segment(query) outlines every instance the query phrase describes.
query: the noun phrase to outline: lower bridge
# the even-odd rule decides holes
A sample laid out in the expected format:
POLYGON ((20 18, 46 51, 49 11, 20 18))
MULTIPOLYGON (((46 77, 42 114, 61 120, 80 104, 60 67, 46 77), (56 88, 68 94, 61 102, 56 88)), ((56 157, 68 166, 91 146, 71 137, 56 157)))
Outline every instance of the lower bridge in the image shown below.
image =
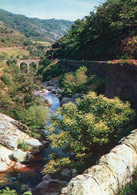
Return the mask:
POLYGON ((40 60, 40 58, 36 59, 32 59, 24 60, 18 60, 17 64, 20 69, 21 69, 22 64, 26 64, 27 66, 27 70, 29 73, 31 63, 35 63, 36 65, 36 69, 38 69, 40 60))

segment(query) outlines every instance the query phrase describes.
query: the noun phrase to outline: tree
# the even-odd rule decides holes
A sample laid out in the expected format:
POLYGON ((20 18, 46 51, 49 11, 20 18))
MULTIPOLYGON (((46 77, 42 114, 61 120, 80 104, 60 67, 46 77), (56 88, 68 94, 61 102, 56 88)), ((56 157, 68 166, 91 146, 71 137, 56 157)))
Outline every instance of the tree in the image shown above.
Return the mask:
POLYGON ((97 7, 95 12, 91 12, 89 16, 85 16, 85 18, 81 20, 77 20, 72 26, 71 28, 65 36, 55 43, 58 47, 55 51, 55 56, 61 58, 74 59, 78 59, 83 60, 81 59, 92 60, 106 60, 110 59, 119 58, 124 55, 121 52, 121 47, 122 41, 128 37, 132 38, 132 37, 137 35, 137 19, 136 21, 137 15, 137 4, 136 0, 107 0, 107 1, 98 7, 97 7))
MULTIPOLYGON (((52 123, 51 129, 52 133, 49 137, 52 143, 52 147, 58 148, 62 148, 66 153, 73 154, 73 158, 70 157, 70 166, 72 165, 73 167, 78 166, 84 169, 88 167, 92 162, 94 158, 97 159, 99 155, 101 155, 107 151, 115 145, 123 136, 128 134, 133 127, 133 123, 135 115, 135 111, 130 108, 129 102, 124 103, 120 100, 118 98, 112 99, 107 98, 102 95, 97 96, 95 92, 91 92, 84 96, 82 100, 78 99, 76 104, 72 103, 65 104, 61 109, 60 107, 55 117, 54 115, 51 121, 52 123), (63 117, 58 117, 61 115, 63 117)), ((46 167, 48 167, 48 163, 43 171, 47 172, 46 167)))

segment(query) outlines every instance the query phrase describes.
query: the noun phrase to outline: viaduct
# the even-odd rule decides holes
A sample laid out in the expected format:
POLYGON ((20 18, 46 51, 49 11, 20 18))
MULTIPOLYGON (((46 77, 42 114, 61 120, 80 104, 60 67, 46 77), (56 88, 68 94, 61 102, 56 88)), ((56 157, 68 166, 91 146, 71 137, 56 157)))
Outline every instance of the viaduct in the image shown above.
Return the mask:
POLYGON ((18 60, 17 63, 18 67, 21 69, 22 62, 23 64, 24 62, 27 66, 27 70, 29 73, 30 68, 30 64, 33 63, 37 64, 36 65, 36 69, 38 69, 40 59, 38 58, 39 59, 34 59, 22 60, 18 60))

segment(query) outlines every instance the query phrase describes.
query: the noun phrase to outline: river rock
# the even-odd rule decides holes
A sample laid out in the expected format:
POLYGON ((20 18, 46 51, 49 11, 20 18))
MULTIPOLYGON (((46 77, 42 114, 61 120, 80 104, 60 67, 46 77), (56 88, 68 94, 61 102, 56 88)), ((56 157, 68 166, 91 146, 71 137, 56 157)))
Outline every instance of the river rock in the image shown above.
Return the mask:
POLYGON ((57 79, 52 79, 54 80, 47 81, 42 84, 46 87, 46 89, 54 93, 59 94, 63 91, 63 87, 62 89, 59 84, 59 80, 57 79))
POLYGON ((9 168, 7 164, 3 162, 0 162, 0 173, 5 172, 9 169, 9 168))
POLYGON ((75 103, 77 98, 81 98, 82 96, 82 94, 76 93, 74 93, 71 98, 70 101, 74 103, 75 103))
POLYGON ((35 193, 33 194, 38 195, 59 195, 62 188, 63 187, 67 185, 67 182, 62 181, 58 179, 51 179, 50 177, 46 176, 43 179, 43 181, 37 185, 35 189, 35 193))
POLYGON ((28 160, 28 155, 29 157, 28 152, 24 152, 19 149, 15 150, 13 153, 13 157, 16 161, 21 162, 29 161, 28 160))
POLYGON ((38 151, 43 145, 38 140, 31 137, 27 134, 23 132, 28 130, 26 126, 10 117, 0 113, 0 172, 4 172, 10 169, 15 167, 16 170, 24 168, 25 165, 22 166, 22 164, 18 162, 18 163, 13 160, 13 156, 17 161, 23 162, 26 161, 27 157, 28 157, 28 153, 25 153, 19 150, 17 150, 18 144, 21 142, 25 142, 30 145, 33 152, 38 151), (17 156, 18 153, 18 158, 17 156))
POLYGON ((69 101, 70 103, 71 98, 67 97, 64 97, 61 101, 61 106, 64 104, 68 103, 69 101))
POLYGON ((12 118, 1 113, 0 114, 0 144, 5 146, 10 149, 13 150, 17 149, 19 143, 22 142, 28 142, 34 149, 42 146, 39 141, 31 137, 27 134, 22 131, 27 130, 27 127, 19 122, 13 119, 12 118))
POLYGON ((27 167, 25 166, 27 165, 25 165, 20 162, 16 162, 15 164, 14 162, 14 167, 13 167, 15 171, 21 170, 27 167))
POLYGON ((34 138, 31 138, 27 140, 24 140, 25 143, 33 148, 38 149, 40 149, 43 145, 40 141, 34 138))

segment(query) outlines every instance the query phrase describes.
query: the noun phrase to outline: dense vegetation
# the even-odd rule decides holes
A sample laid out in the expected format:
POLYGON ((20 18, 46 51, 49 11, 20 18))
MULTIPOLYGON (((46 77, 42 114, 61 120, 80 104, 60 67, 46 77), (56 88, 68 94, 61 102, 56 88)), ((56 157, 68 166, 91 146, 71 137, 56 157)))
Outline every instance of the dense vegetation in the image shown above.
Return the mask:
POLYGON ((17 60, 13 59, 9 61, 8 65, 4 64, 1 63, 1 67, 0 86, 0 112, 1 112, 10 116, 16 119, 25 124, 30 128, 31 132, 29 132, 33 137, 40 138, 40 137, 37 133, 37 131, 45 126, 45 118, 47 114, 47 110, 45 106, 41 100, 34 94, 34 90, 40 89, 39 88, 36 77, 36 70, 32 71, 28 74, 20 72, 19 69, 16 64, 16 61, 17 60))
POLYGON ((23 34, 27 37, 29 38, 33 38, 35 40, 42 41, 46 41, 53 42, 61 37, 65 34, 72 24, 73 22, 65 20, 60 20, 52 19, 44 20, 36 18, 29 18, 22 15, 19 15, 13 14, 4 10, 0 9, 0 21, 4 23, 6 26, 18 31, 23 34))
POLYGON ((132 181, 126 184, 124 188, 119 190, 117 194, 118 195, 136 195, 137 193, 137 168, 136 168, 132 175, 131 179, 132 181))
MULTIPOLYGON (((13 189, 12 191, 9 187, 5 187, 7 188, 0 190, 0 194, 3 195, 17 195, 17 194, 16 190, 13 189)), ((25 191, 27 192, 22 192, 22 195, 31 195, 33 194, 29 191, 25 191)), ((23 189, 23 191, 24 191, 24 190, 23 189)))
POLYGON ((135 113, 130 107, 129 103, 124 103, 117 98, 113 99, 106 98, 102 95, 97 96, 94 92, 90 92, 86 95, 84 95, 83 99, 78 99, 76 104, 70 103, 63 105, 53 117, 51 121, 52 123, 50 129, 52 133, 49 137, 52 143, 52 147, 58 148, 62 148, 63 151, 67 152, 67 157, 62 158, 55 154, 51 156, 51 160, 45 165, 44 172, 49 174, 50 173, 57 172, 64 167, 76 168, 80 172, 84 170, 97 160, 98 157, 106 152, 116 144, 121 138, 129 133, 133 128, 133 124, 135 113), (61 118, 58 116, 62 116, 61 118))
POLYGON ((23 46, 23 41, 25 37, 21 34, 19 32, 12 30, 14 29, 8 28, 5 26, 0 24, 0 47, 10 47, 23 46))
POLYGON ((88 91, 92 90, 98 92, 100 92, 101 87, 103 92, 105 80, 100 77, 96 75, 91 75, 87 68, 84 66, 82 67, 81 67, 74 72, 69 72, 62 75, 61 80, 61 86, 62 86, 64 90, 63 90, 62 94, 67 96, 71 96, 75 93, 86 93, 88 91))
POLYGON ((105 60, 119 58, 123 57, 124 58, 136 58, 137 56, 137 4, 136 0, 108 0, 98 7, 95 12, 91 12, 89 16, 85 16, 82 20, 75 21, 68 33, 62 38, 53 45, 53 48, 59 48, 54 51, 55 53, 55 57, 71 59, 100 60, 105 60))

